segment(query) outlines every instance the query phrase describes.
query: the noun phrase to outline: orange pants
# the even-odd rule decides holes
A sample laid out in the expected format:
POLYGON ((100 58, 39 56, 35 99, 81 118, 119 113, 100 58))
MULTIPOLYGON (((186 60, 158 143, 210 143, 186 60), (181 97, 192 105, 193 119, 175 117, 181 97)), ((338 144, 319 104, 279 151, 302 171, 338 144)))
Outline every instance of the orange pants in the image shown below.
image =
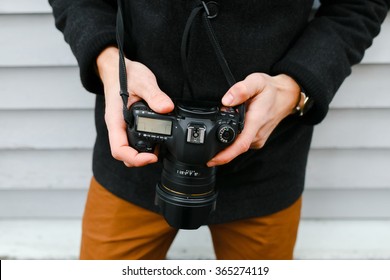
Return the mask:
MULTIPOLYGON (((155 213, 137 206, 115 196, 100 185, 96 180, 92 178, 84 214, 82 228, 82 237, 80 259, 164 259, 178 231, 169 226, 161 215, 155 213)), ((216 259, 292 259, 300 217, 301 203, 301 198, 287 209, 268 216, 246 219, 218 225, 209 225, 214 247, 216 259)))

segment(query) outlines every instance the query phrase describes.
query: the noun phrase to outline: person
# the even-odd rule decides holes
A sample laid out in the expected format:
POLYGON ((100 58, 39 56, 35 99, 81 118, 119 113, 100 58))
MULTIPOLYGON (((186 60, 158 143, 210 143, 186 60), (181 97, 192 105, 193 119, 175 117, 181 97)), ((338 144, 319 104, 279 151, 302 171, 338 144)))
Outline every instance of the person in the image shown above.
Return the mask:
MULTIPOLYGON (((370 46, 389 10, 390 0, 323 0, 312 17, 313 1, 305 0, 228 1, 168 0, 157 1, 123 0, 122 6, 125 34, 124 39, 129 97, 127 107, 143 99, 154 112, 165 114, 174 110, 176 100, 188 94, 180 56, 183 31, 191 11, 202 4, 213 15, 210 20, 227 62, 237 82, 232 85, 227 84, 200 18, 193 19, 187 51, 188 71, 191 75, 193 91, 197 100, 208 100, 226 106, 246 105, 245 128, 230 146, 218 153, 206 163, 208 167, 218 166, 216 186, 219 192, 215 211, 209 217, 207 223, 210 230, 217 259, 292 259, 299 224, 306 165, 314 126, 325 118, 330 103, 340 85, 351 72, 351 66, 360 62, 366 49, 370 46)), ((118 48, 116 38, 116 18, 118 6, 116 0, 49 0, 52 7, 56 26, 64 35, 78 62, 82 84, 87 90, 96 94, 95 113, 97 136, 93 154, 93 174, 83 217, 83 228, 80 259, 164 259, 178 231, 167 224, 154 203, 155 185, 161 176, 162 164, 157 153, 139 153, 129 145, 119 92, 118 48)))

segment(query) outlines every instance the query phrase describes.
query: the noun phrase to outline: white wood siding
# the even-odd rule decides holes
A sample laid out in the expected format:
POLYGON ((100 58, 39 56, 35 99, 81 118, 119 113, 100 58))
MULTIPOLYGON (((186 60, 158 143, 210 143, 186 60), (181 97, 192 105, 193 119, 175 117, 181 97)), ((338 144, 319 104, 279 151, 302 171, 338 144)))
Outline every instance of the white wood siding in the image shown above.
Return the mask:
MULTIPOLYGON (((0 221, 18 219, 81 218, 88 184, 91 176, 91 156, 95 133, 93 118, 94 96, 83 89, 80 84, 76 62, 68 46, 63 40, 62 34, 55 29, 50 7, 45 0, 1 0, 0 5, 0 201, 0 221)), ((373 221, 390 218, 390 16, 383 25, 381 33, 367 53, 362 63, 353 68, 353 72, 340 89, 331 105, 331 109, 325 121, 316 127, 308 165, 303 215, 304 222, 319 219, 334 221, 341 219, 373 221)))

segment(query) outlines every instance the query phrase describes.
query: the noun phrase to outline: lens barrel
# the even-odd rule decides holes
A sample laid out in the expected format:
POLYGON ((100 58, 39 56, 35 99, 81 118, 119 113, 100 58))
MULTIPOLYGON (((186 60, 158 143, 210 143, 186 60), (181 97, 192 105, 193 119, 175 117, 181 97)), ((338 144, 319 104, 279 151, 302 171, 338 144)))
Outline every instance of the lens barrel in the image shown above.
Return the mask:
POLYGON ((161 212, 170 226, 179 229, 197 229, 206 222, 211 212, 215 210, 217 194, 215 189, 216 171, 216 167, 211 167, 196 165, 191 165, 180 162, 168 155, 163 162, 163 170, 161 180, 156 187, 156 198, 155 202, 159 207, 161 212))

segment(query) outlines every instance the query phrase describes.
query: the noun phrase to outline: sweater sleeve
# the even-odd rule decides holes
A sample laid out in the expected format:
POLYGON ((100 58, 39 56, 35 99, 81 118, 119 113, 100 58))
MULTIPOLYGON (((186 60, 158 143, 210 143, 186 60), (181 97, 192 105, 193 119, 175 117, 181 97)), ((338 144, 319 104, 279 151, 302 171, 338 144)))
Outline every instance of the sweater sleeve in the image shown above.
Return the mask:
POLYGON ((314 107, 303 117, 302 121, 308 124, 316 124, 322 121, 329 109, 329 104, 343 81, 351 72, 351 66, 358 63, 362 60, 365 51, 372 43, 374 37, 379 34, 381 24, 384 20, 388 12, 390 4, 390 0, 323 0, 316 14, 288 51, 274 66, 272 70, 273 74, 285 73, 297 80, 314 101, 314 107))
POLYGON ((53 13, 55 20, 56 27, 63 33, 65 41, 69 44, 73 53, 77 59, 80 70, 80 77, 83 85, 88 91, 101 94, 103 91, 103 86, 101 81, 96 72, 95 66, 96 58, 104 48, 110 45, 116 45, 116 35, 115 31, 116 17, 116 1, 102 0, 49 0, 49 3, 52 7, 53 13))

